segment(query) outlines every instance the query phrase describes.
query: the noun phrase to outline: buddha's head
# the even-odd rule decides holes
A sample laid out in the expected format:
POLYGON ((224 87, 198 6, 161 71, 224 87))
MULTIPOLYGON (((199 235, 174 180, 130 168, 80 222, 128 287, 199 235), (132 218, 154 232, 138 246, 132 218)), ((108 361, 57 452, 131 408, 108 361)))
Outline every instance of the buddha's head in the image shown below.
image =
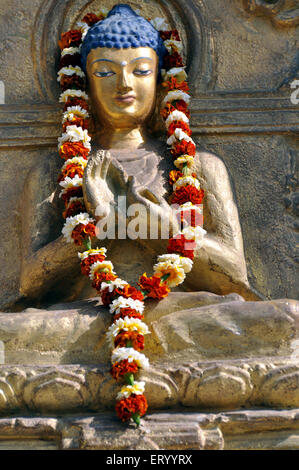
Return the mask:
POLYGON ((106 19, 96 24, 90 28, 83 41, 81 49, 82 66, 86 73, 88 78, 89 93, 91 98, 93 110, 101 125, 120 129, 141 126, 150 118, 155 107, 156 90, 164 55, 166 51, 162 40, 157 30, 146 20, 137 14, 127 5, 117 5, 109 13, 106 19))

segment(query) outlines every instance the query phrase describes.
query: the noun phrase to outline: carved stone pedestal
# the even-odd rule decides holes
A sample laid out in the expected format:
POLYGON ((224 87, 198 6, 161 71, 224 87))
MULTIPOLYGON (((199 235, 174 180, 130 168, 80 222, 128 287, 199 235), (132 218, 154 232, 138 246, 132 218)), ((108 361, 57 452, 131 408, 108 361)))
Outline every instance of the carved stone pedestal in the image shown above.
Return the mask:
POLYGON ((145 316, 152 333, 147 339, 145 352, 151 363, 151 369, 140 371, 139 378, 146 380, 146 394, 149 404, 149 412, 139 429, 119 422, 113 412, 116 395, 120 387, 109 374, 111 352, 105 339, 105 333, 111 321, 111 315, 95 300, 57 305, 49 310, 28 309, 25 313, 0 313, 0 337, 4 344, 4 364, 0 366, 0 446, 25 446, 23 440, 32 447, 110 449, 276 449, 299 448, 299 402, 298 301, 280 300, 265 302, 245 302, 239 295, 218 296, 208 293, 193 293, 174 293, 159 303, 149 302, 145 316))

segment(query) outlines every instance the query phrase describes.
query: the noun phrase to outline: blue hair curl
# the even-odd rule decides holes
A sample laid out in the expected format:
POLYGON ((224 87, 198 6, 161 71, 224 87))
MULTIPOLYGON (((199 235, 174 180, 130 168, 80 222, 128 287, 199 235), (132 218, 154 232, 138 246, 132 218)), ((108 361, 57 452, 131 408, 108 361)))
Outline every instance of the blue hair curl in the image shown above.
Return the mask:
POLYGON ((81 50, 81 65, 86 74, 86 65, 87 57, 90 51, 99 47, 103 47, 120 49, 125 48, 150 47, 156 52, 159 60, 158 67, 159 72, 158 77, 160 79, 160 74, 166 49, 158 31, 152 26, 150 22, 145 19, 134 12, 130 6, 125 4, 119 4, 112 8, 105 19, 93 25, 88 31, 82 43, 81 50))

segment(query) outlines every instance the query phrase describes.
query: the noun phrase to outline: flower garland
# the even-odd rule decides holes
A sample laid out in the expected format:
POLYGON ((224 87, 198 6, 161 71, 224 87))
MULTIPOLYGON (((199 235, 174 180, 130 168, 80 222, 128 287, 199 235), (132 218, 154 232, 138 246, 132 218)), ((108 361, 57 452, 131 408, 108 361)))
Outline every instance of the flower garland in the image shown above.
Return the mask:
POLYGON ((62 120, 63 134, 58 140, 58 149, 60 157, 65 160, 58 182, 62 189, 60 195, 66 205, 62 216, 66 219, 62 232, 68 242, 72 242, 79 246, 85 245, 86 251, 78 253, 82 274, 88 276, 101 298, 103 305, 108 307, 113 317, 113 321, 107 332, 107 338, 112 350, 111 363, 112 361, 111 375, 116 380, 125 379, 125 384, 117 395, 116 412, 122 421, 134 420, 138 426, 148 407, 144 392, 145 382, 135 380, 134 376, 140 368, 149 368, 149 362, 145 355, 141 352, 144 348, 144 336, 150 333, 148 327, 143 321, 144 300, 148 298, 161 299, 167 296, 171 288, 181 284, 192 268, 195 249, 201 245, 205 232, 202 228, 203 220, 202 210, 199 206, 202 202, 204 193, 195 174, 191 172, 196 148, 191 136, 188 106, 190 99, 187 77, 181 54, 182 44, 177 30, 171 30, 163 18, 156 18, 150 22, 159 32, 167 50, 162 71, 163 83, 166 95, 162 103, 161 114, 165 122, 167 133, 167 142, 177 170, 172 170, 169 175, 169 182, 173 189, 169 203, 179 205, 176 214, 181 229, 168 241, 167 253, 159 256, 150 277, 145 273, 139 278, 138 289, 117 277, 111 262, 106 259, 106 248, 91 249, 91 238, 95 237, 95 220, 89 216, 84 204, 82 188, 82 179, 90 149, 88 96, 86 92, 86 77, 80 66, 80 45, 90 26, 105 18, 108 12, 105 8, 98 14, 89 13, 77 24, 77 28, 62 34, 59 43, 61 54, 58 77, 62 92, 59 101, 64 103, 64 112, 62 120))

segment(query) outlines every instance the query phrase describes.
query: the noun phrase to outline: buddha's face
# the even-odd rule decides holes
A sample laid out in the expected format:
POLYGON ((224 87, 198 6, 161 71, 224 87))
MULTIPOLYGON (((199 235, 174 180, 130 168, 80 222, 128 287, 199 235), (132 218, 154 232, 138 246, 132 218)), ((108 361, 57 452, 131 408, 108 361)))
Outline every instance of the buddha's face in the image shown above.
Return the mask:
POLYGON ((88 54, 86 66, 91 98, 93 104, 93 108, 101 124, 118 129, 137 127, 143 124, 151 115, 155 106, 158 65, 158 57, 155 51, 149 47, 129 48, 125 49, 105 48, 99 48, 93 50, 88 54))

